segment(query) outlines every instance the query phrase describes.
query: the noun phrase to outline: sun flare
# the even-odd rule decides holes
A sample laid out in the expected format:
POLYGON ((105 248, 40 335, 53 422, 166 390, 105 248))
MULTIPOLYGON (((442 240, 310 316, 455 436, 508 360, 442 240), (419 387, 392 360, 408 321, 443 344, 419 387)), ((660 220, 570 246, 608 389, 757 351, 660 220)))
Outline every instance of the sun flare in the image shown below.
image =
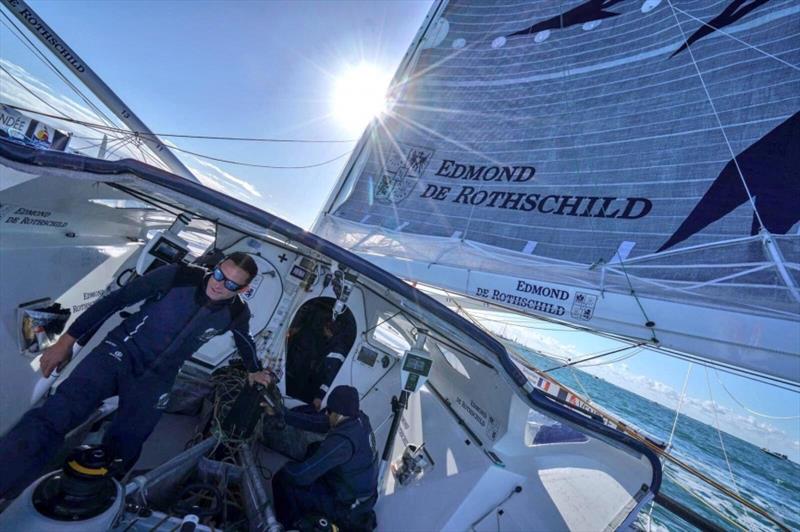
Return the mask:
POLYGON ((386 100, 386 92, 390 79, 389 75, 375 66, 367 63, 362 63, 346 69, 336 80, 332 102, 332 111, 337 120, 347 129, 355 132, 363 129, 373 117, 377 116, 385 110, 386 100))

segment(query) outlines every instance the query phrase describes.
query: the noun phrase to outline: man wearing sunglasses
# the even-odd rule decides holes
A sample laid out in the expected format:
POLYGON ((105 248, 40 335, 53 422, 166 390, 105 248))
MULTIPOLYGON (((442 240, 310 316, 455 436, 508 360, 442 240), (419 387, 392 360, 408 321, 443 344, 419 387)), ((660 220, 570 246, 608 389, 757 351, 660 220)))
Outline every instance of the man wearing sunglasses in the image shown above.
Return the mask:
POLYGON ((41 358, 41 369, 45 378, 68 362, 75 342, 83 346, 108 318, 124 308, 143 301, 139 310, 122 321, 82 360, 41 407, 29 411, 0 441, 0 499, 12 497, 40 475, 62 445, 66 434, 88 418, 104 399, 115 395, 119 395, 119 406, 115 417, 104 436, 104 442, 115 457, 121 459, 125 470, 134 465, 139 456, 142 445, 151 433, 160 417, 180 366, 211 338, 230 330, 251 382, 269 383, 268 374, 262 370, 249 329, 250 312, 246 304, 239 296, 258 273, 256 262, 246 253, 237 252, 225 257, 212 272, 196 267, 179 264, 163 266, 131 281, 123 287, 104 296, 81 314, 55 344, 44 352, 41 358))

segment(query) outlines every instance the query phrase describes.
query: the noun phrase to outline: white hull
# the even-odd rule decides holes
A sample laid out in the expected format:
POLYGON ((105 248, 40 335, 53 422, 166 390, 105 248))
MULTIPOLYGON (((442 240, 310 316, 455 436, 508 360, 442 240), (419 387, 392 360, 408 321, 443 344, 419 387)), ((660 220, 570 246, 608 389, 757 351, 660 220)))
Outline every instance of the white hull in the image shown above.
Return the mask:
MULTIPOLYGON (((116 209, 87 202, 93 198, 145 200, 219 221, 213 244, 222 252, 241 250, 257 255, 263 275, 250 301, 255 316, 250 325, 265 363, 281 372, 286 354, 285 333, 298 307, 316 297, 337 297, 331 288, 318 282, 307 290, 299 288, 288 273, 301 255, 314 260, 321 278, 334 268, 344 268, 358 276, 347 304, 360 333, 333 385, 354 384, 362 394, 362 409, 371 418, 379 448, 383 447, 389 432, 392 397, 400 392, 399 359, 421 325, 430 330, 427 352, 434 360, 428 384, 412 396, 393 446, 391 462, 398 463, 407 443, 423 444, 433 464, 420 478, 401 486, 391 473, 384 479, 376 509, 381 530, 495 530, 497 510, 503 510, 502 529, 614 529, 635 518, 638 508, 652 497, 660 482, 659 461, 638 442, 535 391, 500 344, 426 296, 375 267, 280 220, 201 187, 151 173, 139 166, 137 175, 118 163, 121 175, 58 168, 60 163, 77 157, 64 155, 49 161, 49 167, 32 166, 23 162, 33 151, 8 149, 0 162, 3 179, 2 204, 38 212, 40 219, 66 221, 68 225, 60 227, 12 223, 5 209, 2 222, 3 297, 1 313, 3 325, 2 418, 3 432, 27 409, 38 377, 29 367, 32 354, 18 352, 16 305, 38 298, 49 298, 79 312, 134 264, 149 231, 166 226, 173 219, 160 210, 116 209), (536 439, 555 423, 579 430, 578 441, 540 441, 536 439), (363 346, 378 352, 372 361, 359 357, 363 346), (20 171, 30 174, 26 180, 10 181, 20 171)), ((232 342, 224 336, 206 344, 184 368, 185 373, 199 379, 226 363, 233 350, 232 342)), ((192 418, 166 418, 153 437, 166 443, 146 446, 142 464, 183 443, 180 436, 165 436, 183 426, 192 427, 192 418)), ((193 223, 188 232, 210 244, 206 225, 193 223)), ((103 329, 82 350, 83 355, 102 339, 103 329)), ((79 356, 61 376, 67 379, 79 356)), ((106 331, 118 317, 105 324, 106 331)))

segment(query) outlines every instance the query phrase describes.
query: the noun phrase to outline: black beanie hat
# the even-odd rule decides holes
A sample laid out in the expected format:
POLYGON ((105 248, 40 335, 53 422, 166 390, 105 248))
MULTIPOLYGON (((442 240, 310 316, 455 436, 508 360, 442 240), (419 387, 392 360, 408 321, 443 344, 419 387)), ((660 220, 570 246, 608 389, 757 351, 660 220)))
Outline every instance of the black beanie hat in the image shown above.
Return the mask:
POLYGON ((327 409, 345 416, 352 417, 357 417, 360 409, 359 402, 359 396, 358 391, 354 387, 346 385, 340 385, 333 389, 330 393, 327 399, 327 409))

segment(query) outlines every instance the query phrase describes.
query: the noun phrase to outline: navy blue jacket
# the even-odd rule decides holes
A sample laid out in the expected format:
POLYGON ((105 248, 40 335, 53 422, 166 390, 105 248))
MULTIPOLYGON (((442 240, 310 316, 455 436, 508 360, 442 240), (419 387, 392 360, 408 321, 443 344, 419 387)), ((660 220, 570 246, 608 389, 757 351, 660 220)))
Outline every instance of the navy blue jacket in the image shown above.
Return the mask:
POLYGON ((67 331, 82 344, 115 312, 140 301, 145 301, 138 311, 109 332, 107 338, 132 357, 135 373, 140 374, 147 370, 173 373, 206 342, 216 336, 232 330, 237 348, 248 372, 258 371, 261 367, 249 329, 250 311, 246 304, 239 296, 220 302, 210 300, 205 293, 209 274, 204 268, 174 264, 160 267, 131 281, 123 287, 104 296, 81 314, 67 331))
POLYGON ((319 377, 322 382, 314 395, 314 398, 322 400, 327 394, 331 385, 344 362, 348 353, 354 342, 353 333, 355 326, 353 329, 338 333, 326 342, 325 350, 327 354, 324 360, 319 377))
POLYGON ((323 482, 332 487, 339 503, 350 505, 354 501, 372 496, 377 491, 378 457, 369 418, 362 412, 355 418, 346 419, 328 432, 329 427, 326 416, 319 414, 306 414, 295 411, 286 411, 286 422, 298 428, 318 432, 327 432, 327 436, 313 455, 301 462, 289 462, 284 467, 285 476, 294 484, 306 486, 316 482, 323 482))

